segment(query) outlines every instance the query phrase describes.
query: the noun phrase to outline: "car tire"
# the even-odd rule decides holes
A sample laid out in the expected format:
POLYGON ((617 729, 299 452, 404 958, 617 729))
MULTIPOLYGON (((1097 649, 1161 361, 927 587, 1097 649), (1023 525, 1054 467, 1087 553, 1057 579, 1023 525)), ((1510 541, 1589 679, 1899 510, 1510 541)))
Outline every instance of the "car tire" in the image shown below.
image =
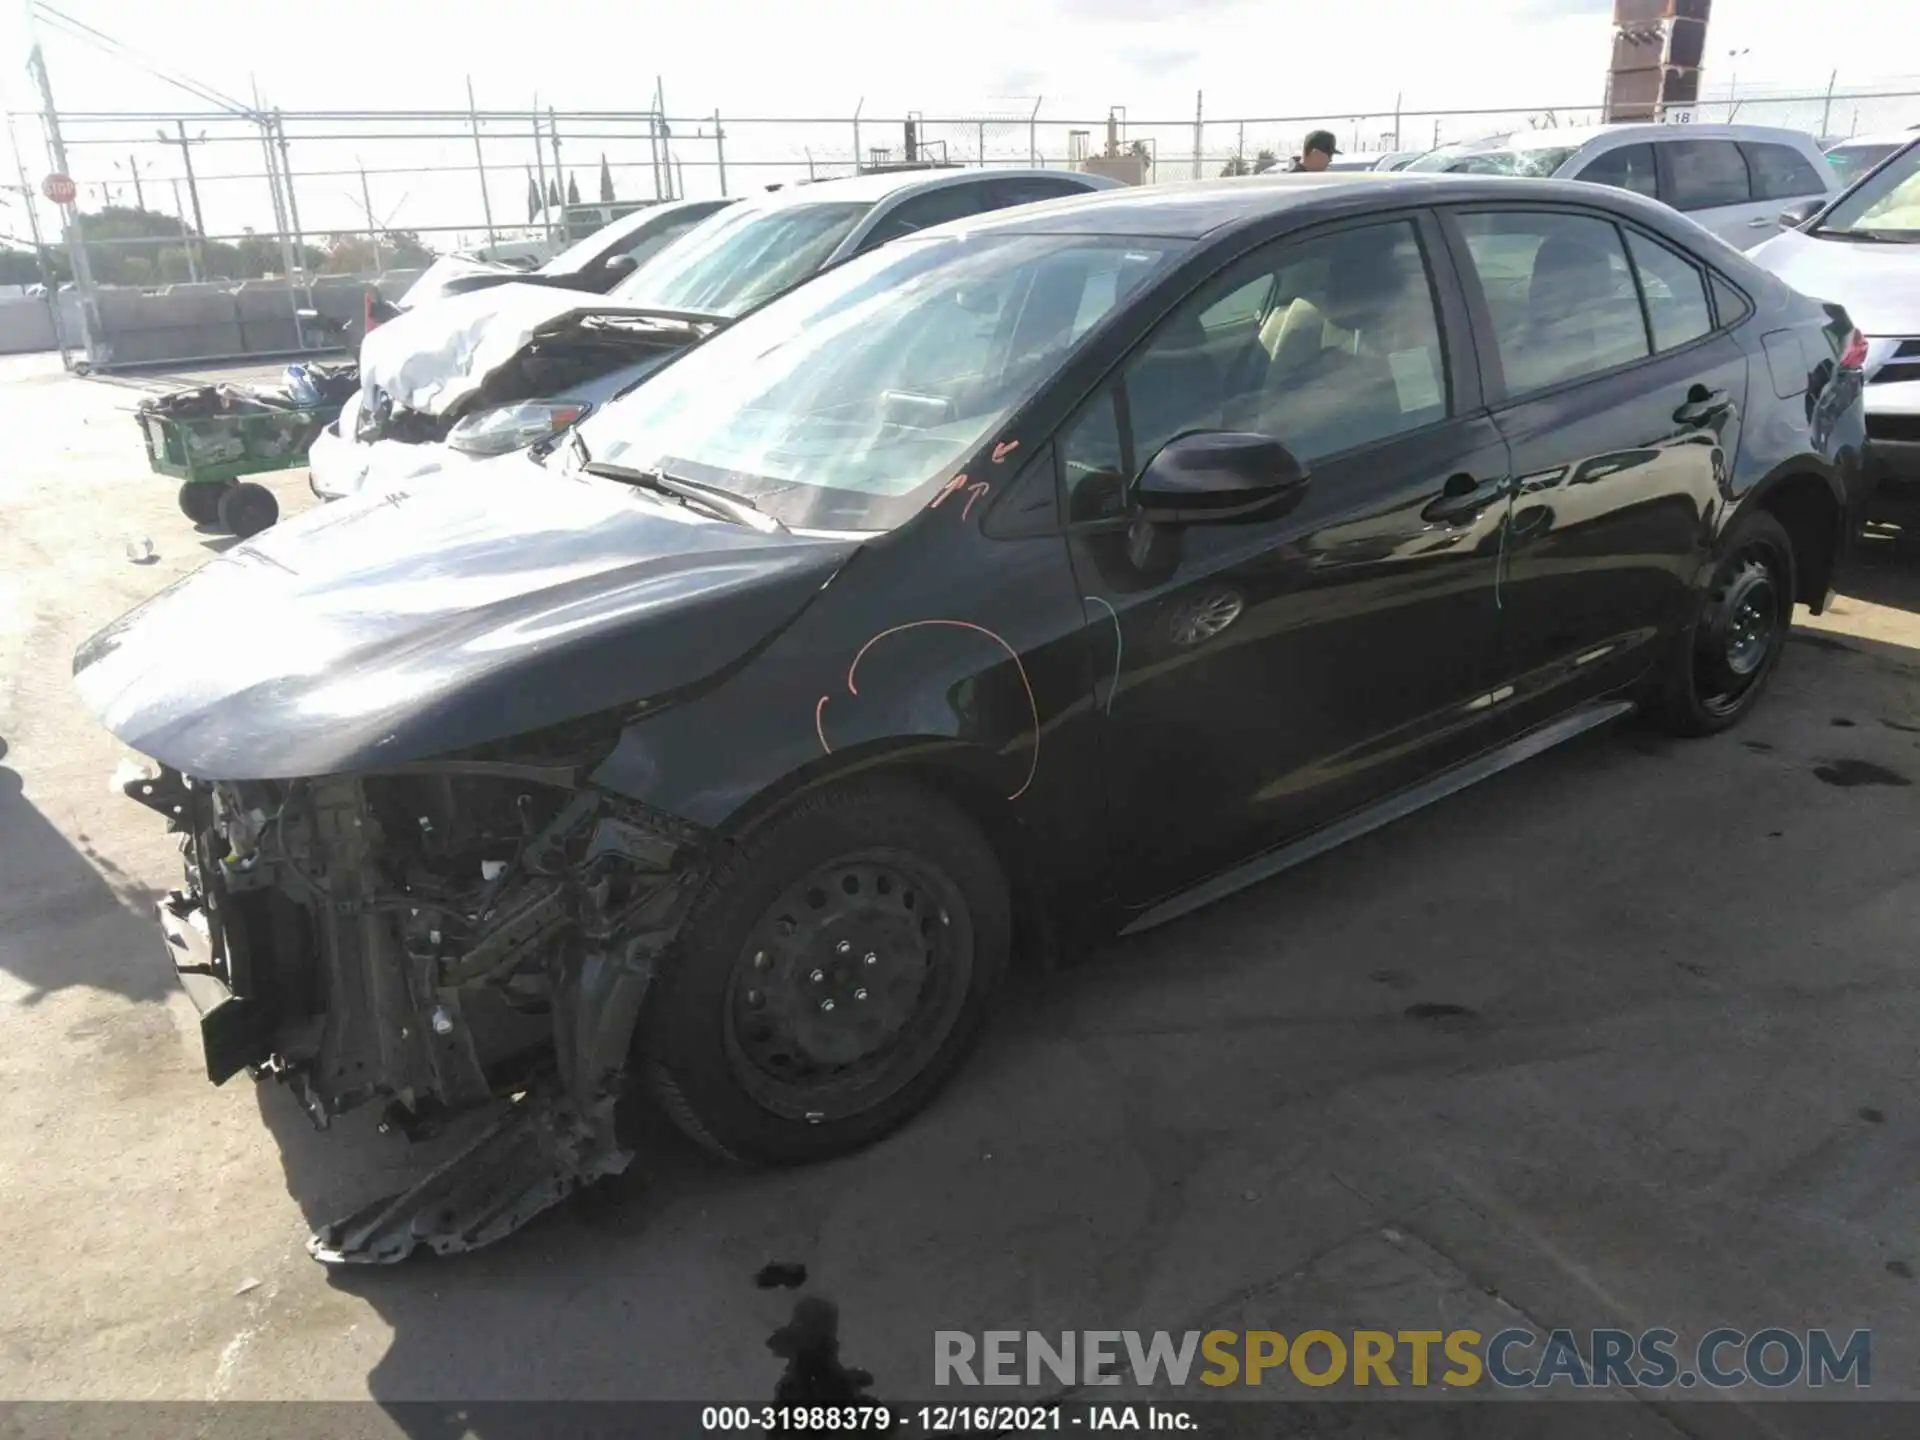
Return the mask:
POLYGON ((1792 541, 1776 517, 1766 511, 1754 511, 1736 520, 1722 541, 1708 585, 1693 598, 1694 613, 1686 629, 1676 638, 1663 663, 1648 707, 1655 722, 1681 736, 1702 736, 1725 730, 1740 721, 1757 703, 1783 651, 1791 626, 1797 579, 1792 541))
POLYGON ((189 481, 180 486, 177 496, 178 509, 196 526, 212 526, 218 523, 220 503, 232 485, 232 481, 206 482, 189 481))
POLYGON ((260 484, 240 483, 232 486, 220 499, 218 507, 218 522, 223 529, 241 538, 248 538, 272 526, 278 519, 278 505, 273 493, 260 484))
POLYGON ((663 1110, 691 1138, 724 1157, 751 1164, 795 1164, 824 1159, 863 1147, 896 1128, 928 1103, 974 1042, 1008 962, 1012 925, 1008 886, 993 848, 972 820, 943 797, 903 781, 873 781, 820 792, 751 832, 718 861, 654 978, 636 1036, 637 1069, 663 1110))

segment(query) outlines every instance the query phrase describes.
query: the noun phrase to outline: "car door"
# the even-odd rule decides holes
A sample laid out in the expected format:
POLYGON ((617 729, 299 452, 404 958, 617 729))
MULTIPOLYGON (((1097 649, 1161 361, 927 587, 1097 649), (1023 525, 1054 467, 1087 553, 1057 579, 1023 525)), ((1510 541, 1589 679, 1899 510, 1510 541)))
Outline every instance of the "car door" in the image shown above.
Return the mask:
POLYGON ((1442 212, 1469 288, 1496 425, 1511 447, 1515 478, 1504 535, 1500 595, 1500 700, 1513 729, 1616 688, 1645 671, 1658 641, 1681 617, 1737 447, 1747 383, 1747 355, 1714 321, 1706 268, 1673 243, 1602 213, 1573 207, 1470 207, 1442 212))
MULTIPOLYGON (((1739 144, 1727 139, 1674 138, 1655 141, 1656 159, 1660 169, 1659 198, 1738 249, 1751 248, 1772 232, 1753 224, 1767 207, 1756 199, 1748 164, 1739 144)), ((1776 206, 1764 216, 1770 226, 1778 210, 1776 206)))
POLYGON ((1755 202, 1747 227, 1750 238, 1742 244, 1747 249, 1779 232, 1779 212, 1799 200, 1824 199, 1828 195, 1833 171, 1822 162, 1816 161, 1789 145, 1772 142, 1741 142, 1740 148, 1748 164, 1755 202))
POLYGON ((1061 430, 1057 445, 1071 556, 1093 639, 1118 890, 1123 903, 1141 906, 1319 826, 1478 748, 1494 658, 1496 533, 1508 470, 1506 446, 1480 404, 1457 287, 1432 218, 1414 212, 1262 245, 1216 275, 1166 316, 1061 430), (1129 488, 1156 450, 1179 435, 1219 429, 1265 433, 1285 443, 1310 474, 1291 509, 1232 523, 1156 526, 1134 514, 1129 488))

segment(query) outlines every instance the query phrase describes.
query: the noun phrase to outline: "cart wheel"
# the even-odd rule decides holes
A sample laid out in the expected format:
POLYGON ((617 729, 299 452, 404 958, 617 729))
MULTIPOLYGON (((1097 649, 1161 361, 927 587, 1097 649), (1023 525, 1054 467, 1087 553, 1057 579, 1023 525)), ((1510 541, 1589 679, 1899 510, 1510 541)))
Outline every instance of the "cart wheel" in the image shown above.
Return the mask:
POLYGON ((227 491, 219 500, 218 515, 220 526, 241 538, 248 538, 270 527, 278 519, 278 504, 271 491, 260 485, 252 483, 238 483, 227 491))
POLYGON ((177 497, 179 510, 197 526, 211 526, 218 522, 221 501, 232 487, 233 481, 205 482, 189 482, 181 485, 177 497))

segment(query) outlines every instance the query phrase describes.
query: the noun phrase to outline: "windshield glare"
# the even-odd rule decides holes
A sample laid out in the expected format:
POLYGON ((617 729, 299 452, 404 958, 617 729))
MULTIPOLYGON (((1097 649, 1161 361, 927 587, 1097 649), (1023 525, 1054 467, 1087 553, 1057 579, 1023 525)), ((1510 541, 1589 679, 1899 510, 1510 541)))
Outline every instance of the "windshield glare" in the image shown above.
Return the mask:
POLYGON ((579 430, 594 459, 713 485, 741 494, 791 527, 882 531, 912 516, 958 463, 978 448, 1102 318, 1165 262, 1179 242, 1114 237, 975 235, 898 241, 836 268, 713 337, 583 423, 579 430))
POLYGON ((1533 177, 1551 177, 1575 152, 1575 147, 1494 148, 1469 150, 1445 149, 1433 152, 1406 166, 1408 170, 1469 174, 1533 177))
POLYGON ((747 202, 722 211, 678 238, 612 291, 612 297, 641 306, 733 316, 737 316, 804 279, 822 265, 872 207, 868 202, 791 203, 759 207, 747 202))
POLYGON ((1920 143, 1915 143, 1861 183, 1836 204, 1813 233, 1864 234, 1920 240, 1920 143))

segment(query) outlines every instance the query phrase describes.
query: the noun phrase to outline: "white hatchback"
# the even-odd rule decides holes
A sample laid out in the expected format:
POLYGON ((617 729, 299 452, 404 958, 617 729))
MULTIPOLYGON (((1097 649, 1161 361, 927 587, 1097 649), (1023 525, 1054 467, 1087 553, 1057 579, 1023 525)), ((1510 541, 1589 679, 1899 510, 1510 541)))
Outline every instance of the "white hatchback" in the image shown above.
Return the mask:
POLYGON ((1788 129, 1747 125, 1624 124, 1577 128, 1552 128, 1511 133, 1438 149, 1409 164, 1408 171, 1497 174, 1576 179, 1623 188, 1663 201, 1737 248, 1747 250, 1778 233, 1779 210, 1794 201, 1831 195, 1843 187, 1812 136, 1788 129))

